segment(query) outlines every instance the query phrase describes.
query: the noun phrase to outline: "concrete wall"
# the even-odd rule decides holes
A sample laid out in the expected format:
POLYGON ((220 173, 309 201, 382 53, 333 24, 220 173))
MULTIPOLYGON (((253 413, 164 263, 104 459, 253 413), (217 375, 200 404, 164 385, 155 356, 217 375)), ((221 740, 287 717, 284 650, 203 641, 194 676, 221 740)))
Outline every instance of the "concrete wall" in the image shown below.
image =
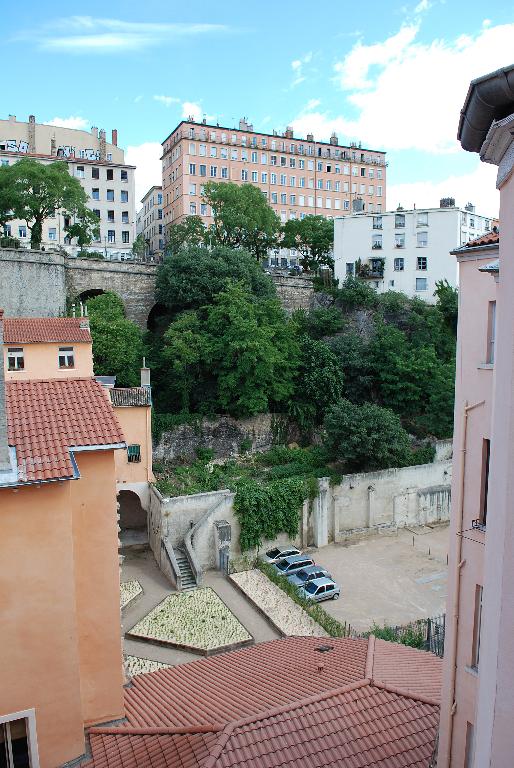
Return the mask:
POLYGON ((312 277, 298 277, 283 275, 272 274, 272 279, 276 289, 279 300, 286 311, 289 314, 298 309, 310 310, 314 293, 312 277))
POLYGON ((66 305, 65 259, 63 255, 48 252, 4 249, 0 248, 0 308, 4 309, 6 316, 29 317, 56 317, 64 314, 66 305))
POLYGON ((393 528, 411 525, 413 526, 449 520, 451 472, 451 460, 422 465, 344 476, 342 484, 330 488, 331 498, 328 503, 328 536, 336 541, 341 541, 364 529, 377 529, 388 526, 393 528))

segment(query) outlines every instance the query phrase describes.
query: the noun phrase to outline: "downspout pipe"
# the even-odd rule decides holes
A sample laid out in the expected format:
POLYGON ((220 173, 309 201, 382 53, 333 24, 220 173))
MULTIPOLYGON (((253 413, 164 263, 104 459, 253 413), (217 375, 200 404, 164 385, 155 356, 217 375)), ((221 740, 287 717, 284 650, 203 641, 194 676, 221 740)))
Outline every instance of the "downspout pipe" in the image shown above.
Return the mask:
POLYGON ((454 717, 456 710, 455 690, 457 663, 457 650, 460 604, 460 592, 461 572, 465 562, 462 558, 462 538, 460 534, 463 525, 464 507, 465 478, 467 431, 469 412, 485 404, 485 400, 469 405, 467 399, 464 403, 462 418, 461 445, 460 449, 461 457, 459 479, 459 501, 457 513, 457 531, 456 566, 454 574, 453 631, 452 643, 450 650, 450 668, 451 672, 450 683, 450 696, 451 706, 448 716, 448 747, 442 765, 438 768, 450 768, 451 762, 454 717))

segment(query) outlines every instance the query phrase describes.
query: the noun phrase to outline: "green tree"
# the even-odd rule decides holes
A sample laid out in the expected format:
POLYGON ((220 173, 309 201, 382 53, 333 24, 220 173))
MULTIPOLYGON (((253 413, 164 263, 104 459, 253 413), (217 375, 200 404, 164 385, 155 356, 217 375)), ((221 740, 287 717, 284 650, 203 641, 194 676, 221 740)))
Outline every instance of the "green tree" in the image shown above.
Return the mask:
POLYGON ((320 423, 327 409, 343 396, 343 372, 337 357, 326 343, 312 339, 305 335, 299 339, 300 349, 300 357, 294 391, 289 403, 289 413, 298 423, 303 432, 307 432, 316 423, 320 423))
POLYGON ((12 170, 13 166, 8 165, 6 166, 0 166, 0 235, 2 237, 5 224, 14 217, 15 196, 12 178, 12 170))
POLYGON ((274 299, 257 301, 245 291, 241 284, 231 284, 215 298, 215 304, 207 310, 206 329, 210 337, 208 362, 217 371, 219 404, 234 416, 244 417, 269 411, 274 403, 285 403, 293 391, 295 371, 298 363, 298 348, 293 324, 287 320, 279 302, 274 299))
POLYGON ((98 375, 116 375, 117 386, 139 386, 139 374, 143 353, 142 333, 138 326, 125 317, 123 302, 116 294, 109 292, 92 298, 87 301, 87 306, 93 343, 94 372, 98 375))
POLYGON ((147 244, 144 238, 143 233, 139 233, 134 240, 132 246, 132 252, 135 256, 139 258, 143 258, 146 254, 147 250, 147 244))
POLYGON ((409 436, 402 426, 399 417, 389 409, 368 403, 361 405, 352 404, 349 400, 341 400, 330 408, 326 415, 324 423, 324 445, 330 457, 343 463, 348 471, 370 471, 378 469, 403 466, 408 463, 411 454, 409 436))
POLYGON ((449 284, 448 280, 444 280, 436 281, 436 289, 434 293, 437 299, 437 306, 444 318, 446 323, 456 335, 457 328, 458 310, 458 291, 449 284))
POLYGON ((298 326, 300 331, 306 333, 313 339, 318 339, 335 334, 342 330, 344 324, 344 320, 340 309, 336 307, 322 307, 312 310, 308 313, 301 309, 293 313, 293 317, 298 326))
POLYGON ((343 333, 328 341, 329 345, 335 355, 344 374, 344 397, 354 403, 362 403, 373 399, 373 385, 375 374, 373 367, 373 361, 370 355, 367 340, 353 329, 349 328, 343 333))
POLYGON ((206 358, 206 347, 207 339, 200 326, 200 319, 195 311, 182 312, 169 327, 164 336, 165 346, 163 350, 163 357, 169 364, 173 378, 173 387, 178 389, 180 400, 181 411, 189 413, 191 405, 191 394, 195 383, 199 381, 202 374, 202 363, 206 358))
POLYGON ((237 185, 231 182, 208 182, 204 189, 203 199, 211 208, 214 221, 210 228, 210 237, 212 242, 232 248, 246 249, 259 261, 266 257, 270 249, 276 247, 281 226, 279 218, 267 202, 260 188, 250 184, 237 185))
POLYGON ((376 308, 379 302, 379 297, 375 290, 369 285, 365 281, 351 275, 348 275, 340 289, 337 290, 336 295, 337 303, 342 306, 342 309, 347 312, 357 309, 371 309, 376 308))
POLYGON ((272 280, 263 271, 248 252, 222 246, 215 246, 210 249, 203 246, 196 246, 182 249, 166 258, 158 268, 156 282, 156 299, 163 304, 174 314, 187 309, 193 309, 212 303, 215 296, 225 288, 228 279, 242 283, 247 291, 260 298, 273 298, 276 294, 272 280))
POLYGON ((287 248, 297 249, 301 255, 301 263, 305 270, 313 271, 324 265, 335 266, 332 253, 334 238, 334 226, 333 221, 320 215, 309 215, 301 219, 290 220, 284 225, 282 245, 287 248))
POLYGON ((170 224, 167 229, 167 253, 176 254, 180 249, 184 248, 201 246, 205 243, 207 236, 207 230, 200 216, 191 215, 186 217, 183 222, 176 224, 170 224))
POLYGON ((15 217, 26 221, 31 234, 31 248, 38 249, 41 245, 44 220, 60 212, 78 224, 77 237, 79 233, 83 245, 88 243, 98 232, 98 220, 87 207, 88 197, 77 179, 70 175, 66 161, 57 161, 46 165, 29 158, 22 158, 10 168, 9 180, 13 191, 13 208, 15 217))
POLYGON ((78 244, 81 248, 91 243, 92 238, 98 239, 100 233, 99 220, 98 216, 90 210, 86 208, 76 215, 75 220, 66 226, 65 230, 68 236, 72 239, 76 239, 78 244))

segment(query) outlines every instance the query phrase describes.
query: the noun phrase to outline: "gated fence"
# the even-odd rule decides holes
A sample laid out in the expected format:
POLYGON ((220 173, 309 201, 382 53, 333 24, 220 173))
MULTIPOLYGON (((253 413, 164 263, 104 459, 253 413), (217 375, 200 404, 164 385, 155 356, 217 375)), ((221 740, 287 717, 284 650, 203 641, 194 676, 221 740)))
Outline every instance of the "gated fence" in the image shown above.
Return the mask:
POLYGON ((414 647, 429 651, 442 658, 444 654, 445 626, 445 614, 442 615, 418 620, 405 625, 395 626, 375 627, 371 630, 376 636, 389 641, 398 642, 414 647))

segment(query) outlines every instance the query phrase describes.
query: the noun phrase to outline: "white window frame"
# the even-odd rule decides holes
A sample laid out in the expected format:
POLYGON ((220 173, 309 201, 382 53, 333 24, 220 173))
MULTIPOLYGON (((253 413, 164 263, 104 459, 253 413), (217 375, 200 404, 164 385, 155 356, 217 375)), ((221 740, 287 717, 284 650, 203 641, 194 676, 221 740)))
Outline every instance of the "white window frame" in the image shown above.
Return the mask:
POLYGON ((75 368, 75 351, 73 345, 68 347, 59 347, 58 352, 58 368, 64 370, 71 369, 75 368), (64 364, 61 364, 61 357, 64 358, 64 364), (70 362, 70 358, 71 360, 71 365, 70 362))
POLYGON ((0 724, 7 723, 16 720, 25 719, 27 722, 27 729, 29 752, 29 759, 31 768, 40 768, 37 738, 37 734, 35 712, 35 708, 16 712, 5 715, 0 715, 0 724))

